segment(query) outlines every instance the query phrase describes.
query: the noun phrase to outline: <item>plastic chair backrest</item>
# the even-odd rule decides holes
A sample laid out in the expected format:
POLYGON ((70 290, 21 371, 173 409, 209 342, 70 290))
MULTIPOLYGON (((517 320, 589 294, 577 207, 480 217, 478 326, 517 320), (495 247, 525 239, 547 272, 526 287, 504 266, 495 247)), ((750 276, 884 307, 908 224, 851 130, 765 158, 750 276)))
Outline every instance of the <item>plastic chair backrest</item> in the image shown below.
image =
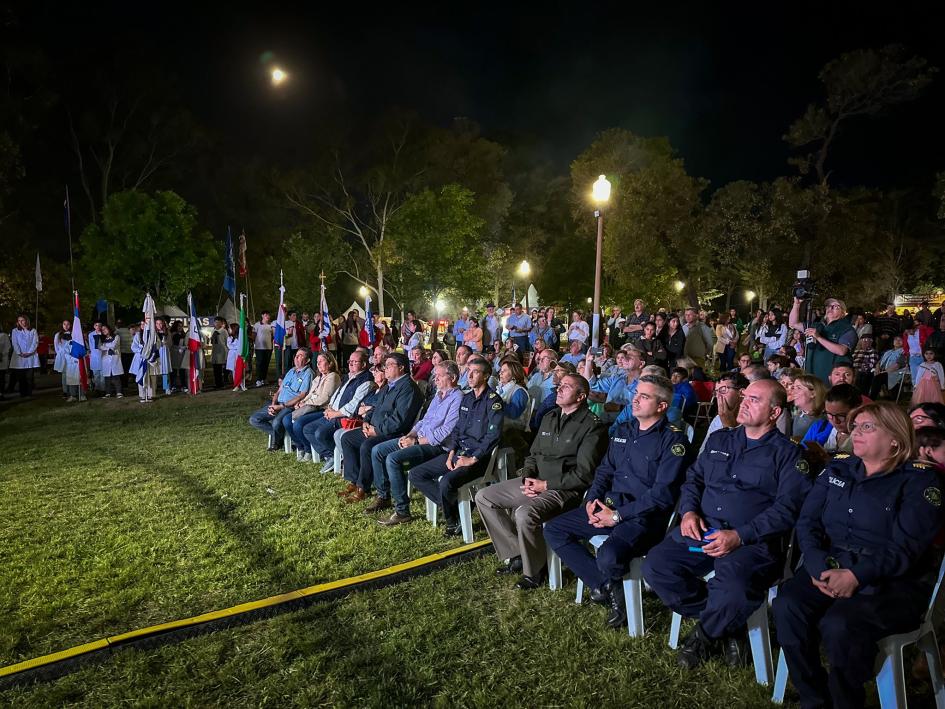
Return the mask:
POLYGON ((705 403, 711 401, 714 393, 715 386, 715 382, 709 381, 690 381, 691 384, 700 402, 705 403))
POLYGON ((482 482, 495 482, 499 480, 495 469, 497 464, 498 456, 501 446, 501 444, 495 447, 492 452, 489 463, 483 475, 482 482))

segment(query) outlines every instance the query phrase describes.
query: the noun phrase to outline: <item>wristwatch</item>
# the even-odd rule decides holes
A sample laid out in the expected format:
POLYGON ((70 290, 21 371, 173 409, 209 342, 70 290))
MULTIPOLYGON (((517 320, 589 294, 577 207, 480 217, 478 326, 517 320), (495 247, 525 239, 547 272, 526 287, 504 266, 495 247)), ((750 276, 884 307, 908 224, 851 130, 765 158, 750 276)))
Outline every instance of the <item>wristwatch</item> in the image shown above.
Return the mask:
POLYGON ((621 517, 618 511, 615 509, 613 512, 613 520, 615 524, 619 524, 620 523, 622 518, 621 517))

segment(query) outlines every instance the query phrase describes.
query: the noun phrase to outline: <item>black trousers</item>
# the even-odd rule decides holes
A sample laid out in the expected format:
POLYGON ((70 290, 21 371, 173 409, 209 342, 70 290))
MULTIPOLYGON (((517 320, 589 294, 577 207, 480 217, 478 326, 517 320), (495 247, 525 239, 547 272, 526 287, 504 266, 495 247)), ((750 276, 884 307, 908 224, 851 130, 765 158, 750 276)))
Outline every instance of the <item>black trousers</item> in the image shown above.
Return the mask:
POLYGON ((457 468, 451 471, 445 466, 448 454, 444 453, 410 470, 409 477, 411 484, 419 490, 429 499, 442 507, 445 520, 448 525, 455 525, 459 523, 458 492, 460 487, 482 476, 488 466, 489 455, 472 466, 457 468))

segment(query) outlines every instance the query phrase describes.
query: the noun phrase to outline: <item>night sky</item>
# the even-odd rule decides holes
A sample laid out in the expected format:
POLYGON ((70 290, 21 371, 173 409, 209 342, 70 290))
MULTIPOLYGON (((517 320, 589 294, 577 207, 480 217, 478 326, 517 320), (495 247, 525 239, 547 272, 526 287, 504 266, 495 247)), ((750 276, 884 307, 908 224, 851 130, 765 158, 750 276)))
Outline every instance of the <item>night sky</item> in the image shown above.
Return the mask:
MULTIPOLYGON (((74 85, 86 72, 107 71, 110 61, 128 68, 145 66, 173 77, 183 101, 226 149, 238 155, 261 155, 278 164, 306 160, 319 139, 340 129, 356 134, 373 116, 393 105, 416 110, 428 120, 445 126, 456 115, 479 122, 484 135, 523 151, 528 159, 549 161, 562 172, 601 130, 618 125, 643 135, 667 135, 693 174, 710 178, 715 188, 734 179, 767 179, 794 172, 786 163, 789 152, 780 136, 810 101, 820 99, 819 68, 844 51, 899 42, 937 66, 945 67, 940 24, 932 9, 870 10, 857 3, 743 5, 651 3, 646 10, 631 4, 542 3, 530 7, 508 2, 501 4, 389 4, 382 11, 356 2, 326 10, 322 2, 305 7, 259 3, 242 7, 128 3, 55 5, 29 4, 19 10, 22 42, 38 44, 51 59, 53 71, 74 85), (273 92, 259 58, 267 50, 292 76, 284 90, 273 92)), ((885 186, 926 183, 934 172, 945 169, 945 140, 942 136, 945 76, 940 75, 920 100, 896 108, 879 120, 859 119, 841 137, 831 161, 837 183, 885 186)))

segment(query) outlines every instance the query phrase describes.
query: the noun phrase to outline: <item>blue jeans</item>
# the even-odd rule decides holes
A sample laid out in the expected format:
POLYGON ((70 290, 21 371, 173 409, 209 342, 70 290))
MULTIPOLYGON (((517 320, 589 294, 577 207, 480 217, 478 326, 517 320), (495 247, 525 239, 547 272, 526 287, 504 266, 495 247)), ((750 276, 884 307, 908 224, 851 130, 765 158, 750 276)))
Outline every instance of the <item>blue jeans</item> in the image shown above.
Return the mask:
POLYGON ((402 515, 409 515, 410 505, 407 489, 407 477, 403 467, 405 463, 412 467, 431 459, 442 452, 442 448, 438 446, 417 444, 404 448, 399 448, 399 438, 395 438, 376 446, 372 451, 371 458, 375 485, 379 497, 393 498, 396 511, 402 515))
POLYGON ((295 448, 304 452, 309 452, 310 444, 305 438, 302 432, 305 425, 319 419, 323 418, 324 414, 321 410, 304 414, 296 419, 289 417, 284 420, 284 426, 287 434, 293 441, 295 448))
POLYGON ((306 424, 301 431, 304 438, 322 459, 333 458, 335 449, 334 434, 340 427, 340 418, 330 419, 322 417, 306 424))
POLYGON ((909 359, 909 363, 912 385, 915 386, 918 370, 924 359, 921 353, 915 354, 910 353, 909 359))
POLYGON ((285 431, 284 420, 291 415, 291 409, 287 408, 283 408, 274 415, 268 414, 268 403, 250 416, 249 421, 250 425, 265 433, 273 435, 273 445, 276 447, 281 447, 284 441, 285 431))

